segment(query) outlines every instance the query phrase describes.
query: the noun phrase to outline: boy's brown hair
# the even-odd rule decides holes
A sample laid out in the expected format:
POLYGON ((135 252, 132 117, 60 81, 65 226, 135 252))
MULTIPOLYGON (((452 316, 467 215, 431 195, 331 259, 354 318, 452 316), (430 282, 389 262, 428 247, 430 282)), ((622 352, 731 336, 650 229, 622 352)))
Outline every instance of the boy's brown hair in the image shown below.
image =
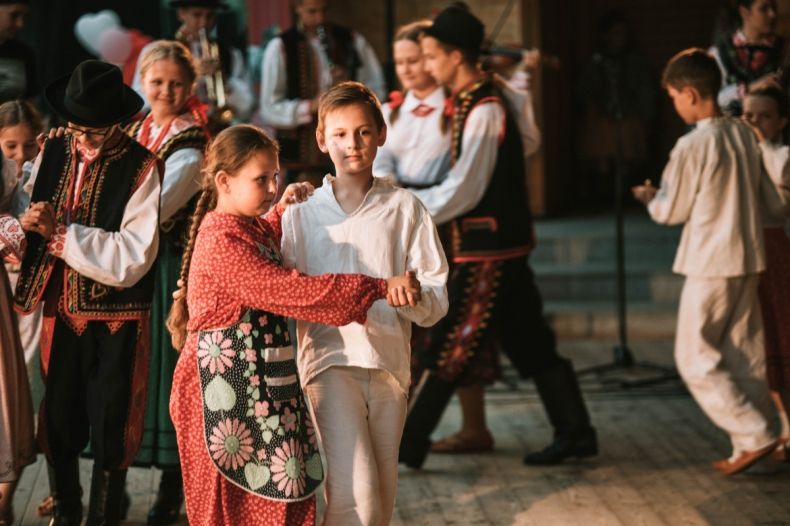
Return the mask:
POLYGON ((670 59, 663 72, 662 79, 662 85, 665 89, 671 87, 678 90, 688 87, 694 88, 702 98, 716 98, 722 82, 721 72, 714 58, 701 48, 689 48, 678 53, 670 59))
POLYGON ((353 81, 345 81, 334 86, 324 93, 319 100, 317 132, 323 134, 324 132, 326 115, 330 112, 348 106, 358 104, 362 105, 370 110, 379 132, 383 130, 386 126, 379 101, 374 93, 362 83, 353 81))

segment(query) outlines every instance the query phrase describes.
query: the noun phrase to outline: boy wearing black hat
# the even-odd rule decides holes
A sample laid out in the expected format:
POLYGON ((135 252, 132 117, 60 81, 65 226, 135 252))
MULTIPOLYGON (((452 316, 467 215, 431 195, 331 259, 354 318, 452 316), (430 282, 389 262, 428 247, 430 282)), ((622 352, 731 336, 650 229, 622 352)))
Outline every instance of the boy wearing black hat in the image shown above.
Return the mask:
POLYGON ((32 202, 20 221, 25 233, 26 248, 15 298, 15 308, 22 313, 31 313, 41 301, 44 306, 41 358, 46 390, 40 413, 38 441, 49 462, 54 508, 52 525, 79 525, 82 515, 78 457, 90 438, 94 461, 87 524, 118 524, 126 470, 138 449, 142 432, 148 361, 148 320, 153 281, 150 269, 157 252, 160 173, 156 156, 122 133, 118 124, 138 113, 143 101, 124 84, 119 68, 93 59, 79 64, 72 74, 54 81, 45 90, 44 97, 55 113, 69 122, 67 128, 49 133, 25 189, 32 202))
POLYGON ((36 95, 38 90, 36 79, 36 71, 34 54, 32 49, 16 38, 16 34, 23 26, 28 10, 28 0, 0 0, 0 104, 12 100, 22 98, 30 98, 36 95))
POLYGON ((534 245, 524 172, 524 154, 515 113, 495 80, 479 71, 477 61, 484 34, 483 24, 467 10, 451 6, 439 14, 420 40, 427 71, 439 82, 451 89, 453 95, 446 111, 452 115, 452 166, 446 178, 437 186, 415 191, 438 224, 449 223, 452 232, 450 252, 456 265, 448 282, 450 311, 431 331, 430 344, 419 361, 430 367, 417 387, 410 408, 400 448, 400 461, 412 467, 421 467, 430 448, 430 436, 466 370, 477 366, 478 349, 495 338, 523 377, 533 377, 555 432, 554 442, 545 450, 524 457, 527 464, 555 464, 570 456, 588 456, 597 453, 596 438, 571 363, 557 354, 554 334, 542 316, 542 301, 527 259, 534 245))

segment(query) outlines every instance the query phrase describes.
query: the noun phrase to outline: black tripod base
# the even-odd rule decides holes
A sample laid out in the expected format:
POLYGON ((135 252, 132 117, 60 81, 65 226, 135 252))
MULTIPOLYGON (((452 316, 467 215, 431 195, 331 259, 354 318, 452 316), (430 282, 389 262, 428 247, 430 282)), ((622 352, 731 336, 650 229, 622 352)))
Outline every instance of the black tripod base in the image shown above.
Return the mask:
POLYGON ((619 387, 624 389, 645 387, 678 380, 679 376, 674 368, 649 362, 635 360, 632 352, 627 346, 618 345, 613 348, 613 360, 609 363, 584 368, 577 371, 577 376, 580 380, 586 377, 595 377, 601 384, 619 387))

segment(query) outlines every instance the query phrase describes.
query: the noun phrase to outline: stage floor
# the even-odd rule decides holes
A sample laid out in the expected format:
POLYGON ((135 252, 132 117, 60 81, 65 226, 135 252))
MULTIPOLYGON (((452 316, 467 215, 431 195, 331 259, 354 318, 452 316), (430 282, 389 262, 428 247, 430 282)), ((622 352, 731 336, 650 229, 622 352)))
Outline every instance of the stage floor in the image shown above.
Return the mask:
MULTIPOLYGON (((602 384, 589 376, 583 382, 588 404, 599 433, 601 454, 593 460, 576 461, 554 468, 531 468, 521 465, 522 453, 546 445, 551 433, 531 382, 514 381, 495 385, 487 395, 489 424, 497 442, 494 453, 457 456, 431 455, 422 471, 401 470, 394 525, 515 525, 556 526, 585 525, 771 525, 790 524, 790 465, 762 464, 759 472, 726 479, 714 473, 709 463, 730 453, 725 436, 711 425, 677 381, 636 389, 621 389, 615 384, 602 384)), ((26 470, 14 499, 18 525, 45 525, 46 521, 36 516, 36 507, 48 490, 46 471, 42 458, 26 470)), ((145 515, 155 495, 159 475, 155 470, 131 469, 128 488, 133 500, 127 524, 145 524, 145 515)), ((562 342, 560 351, 573 359, 577 369, 610 360, 610 345, 604 342, 562 342)), ((671 362, 671 344, 666 342, 635 343, 636 356, 665 364, 671 362)), ((459 407, 454 400, 442 422, 437 437, 456 430, 459 420, 459 407)), ((82 464, 85 485, 89 475, 89 463, 82 464)))

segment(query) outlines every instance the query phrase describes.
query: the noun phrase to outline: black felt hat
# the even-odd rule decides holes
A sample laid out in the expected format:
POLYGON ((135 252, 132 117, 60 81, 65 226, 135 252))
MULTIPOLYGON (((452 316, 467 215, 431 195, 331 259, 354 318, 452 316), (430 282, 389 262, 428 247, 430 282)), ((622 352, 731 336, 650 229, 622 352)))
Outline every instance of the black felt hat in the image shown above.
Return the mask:
POLYGON ((201 7, 213 8, 219 10, 224 10, 229 8, 228 4, 227 4, 221 0, 170 0, 169 5, 172 8, 201 7))
POLYGON ((484 24, 466 9, 458 7, 448 7, 438 14, 430 27, 425 30, 425 35, 433 37, 446 44, 463 49, 474 51, 480 50, 484 36, 484 24))
POLYGON ((143 100, 135 91, 124 84, 121 71, 117 66, 96 60, 88 60, 79 64, 70 75, 63 76, 49 84, 44 91, 44 98, 53 111, 63 118, 78 125, 96 128, 106 127, 124 121, 139 112, 143 105, 143 100))

